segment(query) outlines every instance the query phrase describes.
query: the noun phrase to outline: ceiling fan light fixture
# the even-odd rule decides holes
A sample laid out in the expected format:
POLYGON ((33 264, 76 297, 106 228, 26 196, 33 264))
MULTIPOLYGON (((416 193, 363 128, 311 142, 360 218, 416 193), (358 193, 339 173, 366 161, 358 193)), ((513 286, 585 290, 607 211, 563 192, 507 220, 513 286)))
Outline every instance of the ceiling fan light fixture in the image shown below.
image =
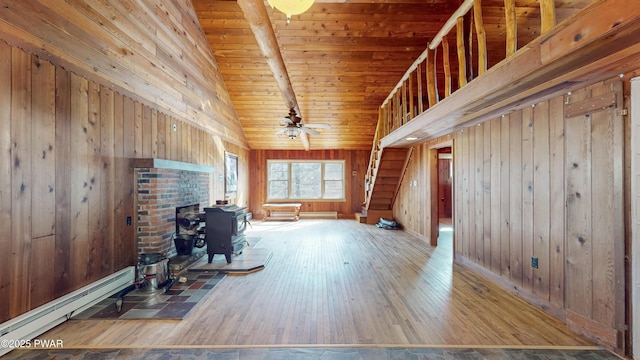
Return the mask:
POLYGON ((288 127, 285 132, 286 136, 290 138, 291 139, 295 139, 297 136, 299 132, 299 131, 297 128, 293 127, 288 127))
POLYGON ((287 19, 287 23, 290 23, 291 15, 298 15, 303 13, 311 7, 315 0, 267 0, 270 6, 282 12, 286 15, 287 19))

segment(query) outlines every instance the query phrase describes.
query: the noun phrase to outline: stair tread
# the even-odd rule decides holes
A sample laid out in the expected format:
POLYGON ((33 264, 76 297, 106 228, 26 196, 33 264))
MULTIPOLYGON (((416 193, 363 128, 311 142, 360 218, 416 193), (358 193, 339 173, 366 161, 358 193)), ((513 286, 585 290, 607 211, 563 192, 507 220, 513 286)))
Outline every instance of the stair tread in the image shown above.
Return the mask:
POLYGON ((393 203, 399 183, 404 174, 407 158, 411 150, 406 148, 382 148, 373 155, 377 160, 370 165, 368 174, 372 175, 369 179, 370 185, 366 192, 367 206, 369 210, 388 211, 393 203))

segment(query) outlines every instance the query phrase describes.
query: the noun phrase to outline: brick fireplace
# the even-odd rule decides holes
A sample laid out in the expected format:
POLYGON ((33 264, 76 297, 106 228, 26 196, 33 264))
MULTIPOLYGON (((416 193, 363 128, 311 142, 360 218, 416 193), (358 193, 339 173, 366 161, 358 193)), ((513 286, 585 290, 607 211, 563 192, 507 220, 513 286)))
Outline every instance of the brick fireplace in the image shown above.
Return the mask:
POLYGON ((176 255, 176 251, 172 236, 175 231, 176 208, 200 203, 200 209, 211 204, 210 195, 211 178, 215 168, 161 159, 136 159, 131 162, 134 171, 136 191, 135 197, 137 211, 136 232, 138 254, 159 252, 169 257, 176 255))

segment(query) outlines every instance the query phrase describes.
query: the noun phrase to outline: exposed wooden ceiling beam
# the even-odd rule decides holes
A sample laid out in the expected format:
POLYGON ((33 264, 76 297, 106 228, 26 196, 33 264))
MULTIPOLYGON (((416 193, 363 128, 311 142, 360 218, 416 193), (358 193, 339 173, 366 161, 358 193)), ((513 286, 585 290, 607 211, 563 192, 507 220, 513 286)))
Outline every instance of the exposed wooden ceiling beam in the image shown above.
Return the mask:
MULTIPOLYGON (((255 36, 257 42, 275 78, 283 98, 286 104, 289 109, 293 108, 299 116, 302 116, 291 83, 282 55, 263 0, 238 0, 238 4, 242 10, 255 36)), ((299 135, 305 149, 310 150, 309 140, 306 133, 300 131, 299 135)))

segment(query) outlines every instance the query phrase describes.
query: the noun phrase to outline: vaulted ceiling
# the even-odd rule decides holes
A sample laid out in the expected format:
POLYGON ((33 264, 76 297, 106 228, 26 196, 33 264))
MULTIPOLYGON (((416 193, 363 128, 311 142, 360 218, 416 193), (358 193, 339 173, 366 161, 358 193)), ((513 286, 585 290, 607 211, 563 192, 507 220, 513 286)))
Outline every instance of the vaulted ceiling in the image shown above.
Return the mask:
MULTIPOLYGON (((332 129, 320 129, 321 134, 309 136, 310 149, 371 149, 380 106, 410 66, 460 5, 463 0, 317 0, 305 14, 294 16, 288 24, 285 15, 265 4, 304 124, 324 123, 330 125, 332 129)), ((284 124, 282 118, 290 111, 243 11, 235 0, 193 0, 193 4, 213 52, 251 149, 303 149, 302 141, 275 134, 284 124)), ((504 0, 483 0, 482 4, 483 20, 487 35, 489 67, 505 58, 504 0)), ((518 47, 523 46, 540 35, 540 9, 538 0, 516 0, 518 25, 518 47)), ((558 23, 589 4, 593 0, 556 0, 556 17, 558 23)), ((451 58, 452 73, 456 74, 457 62, 453 54, 451 58)), ((448 39, 451 47, 455 49, 455 29, 448 39)))

